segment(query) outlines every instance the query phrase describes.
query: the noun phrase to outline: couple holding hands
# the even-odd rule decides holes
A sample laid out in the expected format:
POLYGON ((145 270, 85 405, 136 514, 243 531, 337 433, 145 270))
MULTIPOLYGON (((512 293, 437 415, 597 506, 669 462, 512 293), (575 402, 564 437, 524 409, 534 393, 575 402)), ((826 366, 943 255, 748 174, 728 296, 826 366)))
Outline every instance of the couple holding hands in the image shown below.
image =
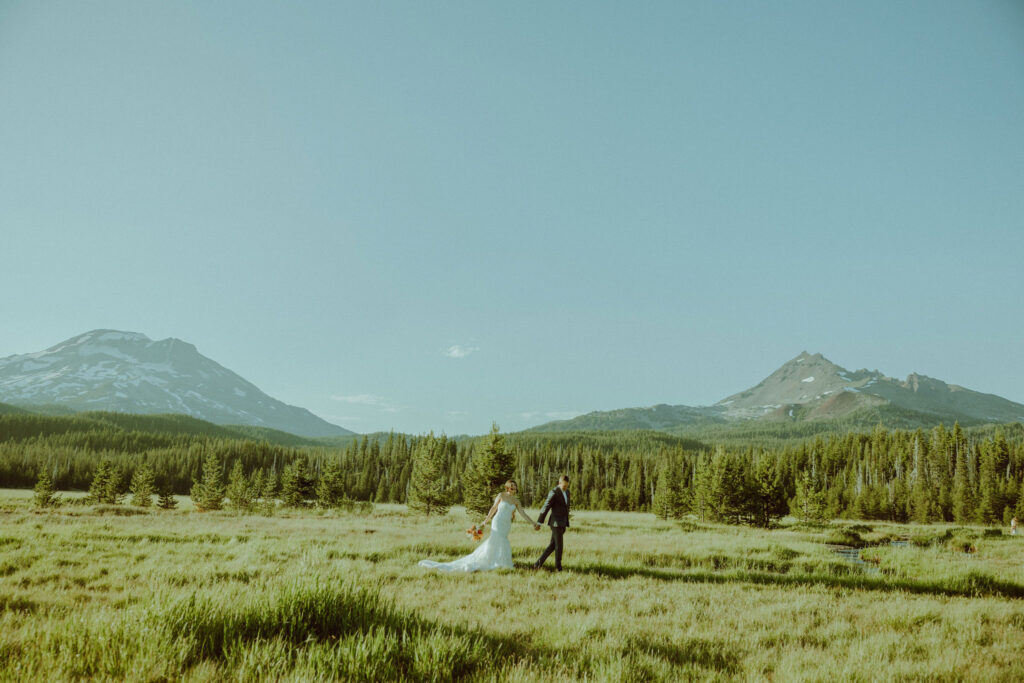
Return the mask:
POLYGON ((539 515, 537 523, 532 521, 516 496, 517 486, 513 479, 505 483, 505 491, 498 495, 480 528, 491 521, 491 534, 471 554, 450 562, 419 561, 420 566, 449 573, 462 572, 486 571, 501 568, 514 568, 508 533, 517 510, 536 530, 540 529, 546 516, 550 513, 548 524, 551 528, 551 542, 531 568, 539 569, 551 553, 555 553, 556 570, 561 571, 561 562, 563 550, 563 535, 569 524, 569 478, 564 475, 559 478, 558 485, 550 491, 539 515))

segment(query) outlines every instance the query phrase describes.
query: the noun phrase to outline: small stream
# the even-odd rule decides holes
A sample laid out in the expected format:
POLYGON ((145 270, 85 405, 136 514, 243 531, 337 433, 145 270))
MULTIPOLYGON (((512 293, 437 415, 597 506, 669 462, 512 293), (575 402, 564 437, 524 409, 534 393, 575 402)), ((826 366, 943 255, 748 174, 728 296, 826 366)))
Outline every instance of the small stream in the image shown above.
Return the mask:
MULTIPOLYGON (((877 573, 879 570, 878 566, 873 563, 867 562, 861 558, 860 553, 865 548, 859 548, 847 546, 835 546, 831 549, 843 559, 853 564, 861 567, 870 573, 877 573)), ((890 542, 890 547, 906 547, 910 542, 906 540, 894 540, 890 542)))

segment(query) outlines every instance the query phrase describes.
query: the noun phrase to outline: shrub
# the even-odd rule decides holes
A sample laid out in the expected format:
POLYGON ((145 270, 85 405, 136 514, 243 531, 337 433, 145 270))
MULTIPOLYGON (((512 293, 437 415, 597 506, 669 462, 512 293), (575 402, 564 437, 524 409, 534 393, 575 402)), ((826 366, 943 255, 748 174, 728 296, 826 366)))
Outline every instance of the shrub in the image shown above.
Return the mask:
POLYGON ((835 529, 824 538, 823 542, 832 545, 843 545, 855 547, 864 547, 868 543, 863 540, 859 534, 848 529, 835 529))
POLYGON ((36 507, 41 508, 46 508, 55 506, 59 503, 59 499, 55 492, 51 476, 47 470, 43 469, 40 472, 39 478, 34 489, 34 502, 36 507))
POLYGON ((947 543, 947 547, 953 552, 972 553, 976 552, 977 548, 973 542, 967 539, 960 537, 954 537, 947 543))
POLYGON ((170 482, 166 482, 159 488, 157 506, 161 509, 168 510, 177 509, 177 501, 174 496, 173 489, 170 482))

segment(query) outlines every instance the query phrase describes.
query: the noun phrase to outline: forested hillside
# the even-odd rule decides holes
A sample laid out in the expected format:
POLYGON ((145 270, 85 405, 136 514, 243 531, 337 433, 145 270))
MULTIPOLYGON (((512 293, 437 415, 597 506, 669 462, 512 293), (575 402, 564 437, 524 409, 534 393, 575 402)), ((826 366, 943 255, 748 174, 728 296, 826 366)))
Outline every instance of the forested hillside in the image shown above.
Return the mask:
MULTIPOLYGON (((931 414, 926 414, 889 405, 879 405, 859 409, 842 417, 801 421, 787 419, 773 420, 768 419, 712 424, 678 426, 667 429, 667 433, 711 443, 734 445, 756 445, 777 448, 819 436, 839 436, 854 432, 869 432, 880 425, 896 430, 929 430, 942 424, 953 424, 957 422, 955 416, 944 421, 931 414)), ((979 427, 987 423, 974 419, 959 422, 964 427, 979 427)), ((792 409, 797 416, 804 408, 795 405, 792 409)))
MULTIPOLYGON (((667 517, 690 513, 706 519, 763 523, 790 511, 807 518, 847 517, 873 519, 994 523, 1024 512, 1021 481, 1024 476, 1024 425, 891 430, 879 426, 872 430, 813 435, 794 442, 791 424, 777 427, 764 423, 721 441, 705 431, 703 440, 652 431, 568 433, 521 432, 504 436, 526 504, 536 504, 562 473, 570 475, 574 502, 579 508, 657 512, 667 517)), ((464 473, 484 437, 460 438, 391 434, 355 439, 342 449, 272 431, 221 427, 183 416, 135 416, 100 412, 56 418, 13 413, 0 415, 0 487, 32 487, 44 469, 59 489, 86 490, 101 459, 110 460, 125 486, 141 463, 150 465, 158 482, 183 495, 200 478, 203 460, 212 452, 229 472, 238 461, 246 474, 260 469, 278 479, 285 466, 301 459, 314 483, 329 462, 338 466, 346 499, 407 503, 413 461, 427 451, 441 454, 440 485, 449 503, 462 502, 464 473)))
POLYGON ((0 415, 11 414, 26 414, 28 411, 25 410, 16 406, 0 402, 0 415))

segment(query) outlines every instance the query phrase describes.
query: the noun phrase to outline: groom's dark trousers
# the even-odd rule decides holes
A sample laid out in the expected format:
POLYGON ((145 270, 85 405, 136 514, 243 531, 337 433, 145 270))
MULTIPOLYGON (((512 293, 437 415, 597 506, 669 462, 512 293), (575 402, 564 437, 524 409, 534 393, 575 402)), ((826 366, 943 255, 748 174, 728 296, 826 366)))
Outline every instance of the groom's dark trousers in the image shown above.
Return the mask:
POLYGON ((557 487, 550 491, 538 517, 538 522, 542 524, 550 511, 550 519, 548 523, 552 532, 551 542, 540 557, 535 563, 535 567, 541 566, 553 551, 555 555, 555 564, 558 571, 562 570, 563 536, 569 525, 569 514, 568 493, 557 487))
POLYGON ((543 565, 546 560, 553 551, 555 554, 555 566, 558 571, 562 570, 563 538, 565 527, 551 526, 551 541, 540 557, 536 562, 536 566, 543 565))

